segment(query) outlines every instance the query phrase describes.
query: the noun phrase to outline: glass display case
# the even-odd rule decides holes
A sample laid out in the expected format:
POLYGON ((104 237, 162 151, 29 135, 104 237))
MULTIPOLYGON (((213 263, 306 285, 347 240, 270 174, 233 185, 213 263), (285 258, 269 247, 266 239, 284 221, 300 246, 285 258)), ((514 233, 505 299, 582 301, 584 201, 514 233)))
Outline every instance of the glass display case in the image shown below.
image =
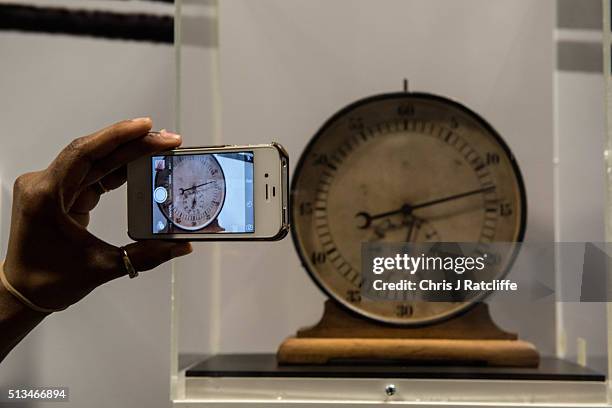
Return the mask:
POLYGON ((609 378, 610 310, 606 256, 599 274, 592 274, 589 247, 609 255, 610 228, 611 110, 612 37, 610 0, 513 0, 493 2, 486 0, 228 0, 218 1, 176 0, 176 124, 188 146, 281 142, 290 154, 292 234, 280 242, 197 243, 194 256, 173 261, 171 398, 175 406, 294 406, 317 405, 376 406, 386 403, 456 406, 611 406, 609 378), (475 240, 523 242, 506 277, 530 283, 521 296, 490 294, 467 307, 437 303, 430 307, 406 300, 376 303, 363 293, 359 247, 365 242, 468 242, 471 229, 478 230, 475 240), (445 215, 422 207, 449 198, 460 200, 445 215), (336 238, 330 247, 316 230, 336 238), (418 134, 427 134, 432 143, 419 144, 418 134), (345 219, 354 229, 341 228, 345 219), (318 224, 318 215, 330 224, 318 224))

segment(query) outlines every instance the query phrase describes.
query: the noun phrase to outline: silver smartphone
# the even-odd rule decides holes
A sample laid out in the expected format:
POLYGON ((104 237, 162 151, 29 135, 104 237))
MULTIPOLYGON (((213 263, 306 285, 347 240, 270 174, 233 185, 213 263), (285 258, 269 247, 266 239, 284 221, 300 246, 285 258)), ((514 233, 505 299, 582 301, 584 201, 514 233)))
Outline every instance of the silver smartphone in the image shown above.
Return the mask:
POLYGON ((183 148, 143 158, 129 164, 128 169, 128 235, 135 240, 155 239, 196 241, 201 240, 265 240, 270 241, 279 240, 286 236, 289 228, 288 201, 288 155, 281 145, 273 143, 264 145, 238 146, 221 146, 198 148, 183 148))

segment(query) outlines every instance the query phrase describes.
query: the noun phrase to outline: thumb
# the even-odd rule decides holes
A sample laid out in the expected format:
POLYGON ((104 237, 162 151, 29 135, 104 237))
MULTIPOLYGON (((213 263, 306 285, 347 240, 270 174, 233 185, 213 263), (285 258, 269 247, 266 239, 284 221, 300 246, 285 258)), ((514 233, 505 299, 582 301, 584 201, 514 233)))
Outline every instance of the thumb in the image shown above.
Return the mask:
POLYGON ((175 242, 156 240, 149 240, 132 243, 124 247, 132 264, 136 271, 140 272, 152 269, 174 258, 186 255, 192 252, 193 248, 189 242, 175 242))

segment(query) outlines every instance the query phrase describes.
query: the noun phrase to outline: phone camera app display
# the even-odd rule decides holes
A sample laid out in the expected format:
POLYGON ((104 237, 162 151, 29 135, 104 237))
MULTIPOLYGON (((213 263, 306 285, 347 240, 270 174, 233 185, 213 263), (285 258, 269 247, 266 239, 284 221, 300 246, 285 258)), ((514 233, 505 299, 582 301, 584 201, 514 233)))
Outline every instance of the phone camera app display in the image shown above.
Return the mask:
POLYGON ((153 220, 152 227, 154 234, 181 233, 254 233, 253 177, 254 155, 252 151, 233 153, 178 155, 158 156, 152 157, 152 189, 153 220))

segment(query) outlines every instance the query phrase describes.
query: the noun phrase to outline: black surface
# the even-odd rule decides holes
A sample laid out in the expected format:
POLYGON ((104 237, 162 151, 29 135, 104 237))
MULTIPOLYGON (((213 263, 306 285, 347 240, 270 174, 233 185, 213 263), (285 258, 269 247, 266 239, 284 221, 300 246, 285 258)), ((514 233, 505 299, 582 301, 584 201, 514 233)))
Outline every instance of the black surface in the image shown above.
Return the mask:
POLYGON ((186 373, 186 377, 245 377, 306 378, 419 378, 442 379, 483 379, 498 380, 502 379, 519 380, 574 381, 605 381, 605 376, 589 369, 556 358, 544 358, 538 368, 510 368, 467 366, 415 366, 403 364, 351 364, 347 363, 330 365, 277 365, 275 354, 226 354, 213 356, 191 367, 186 373))
POLYGON ((174 40, 174 22, 172 16, 138 13, 120 13, 109 11, 72 9, 61 7, 45 7, 17 4, 1 4, 0 9, 0 30, 52 34, 59 34, 92 37, 108 39, 142 41, 166 44, 172 44, 174 40))

